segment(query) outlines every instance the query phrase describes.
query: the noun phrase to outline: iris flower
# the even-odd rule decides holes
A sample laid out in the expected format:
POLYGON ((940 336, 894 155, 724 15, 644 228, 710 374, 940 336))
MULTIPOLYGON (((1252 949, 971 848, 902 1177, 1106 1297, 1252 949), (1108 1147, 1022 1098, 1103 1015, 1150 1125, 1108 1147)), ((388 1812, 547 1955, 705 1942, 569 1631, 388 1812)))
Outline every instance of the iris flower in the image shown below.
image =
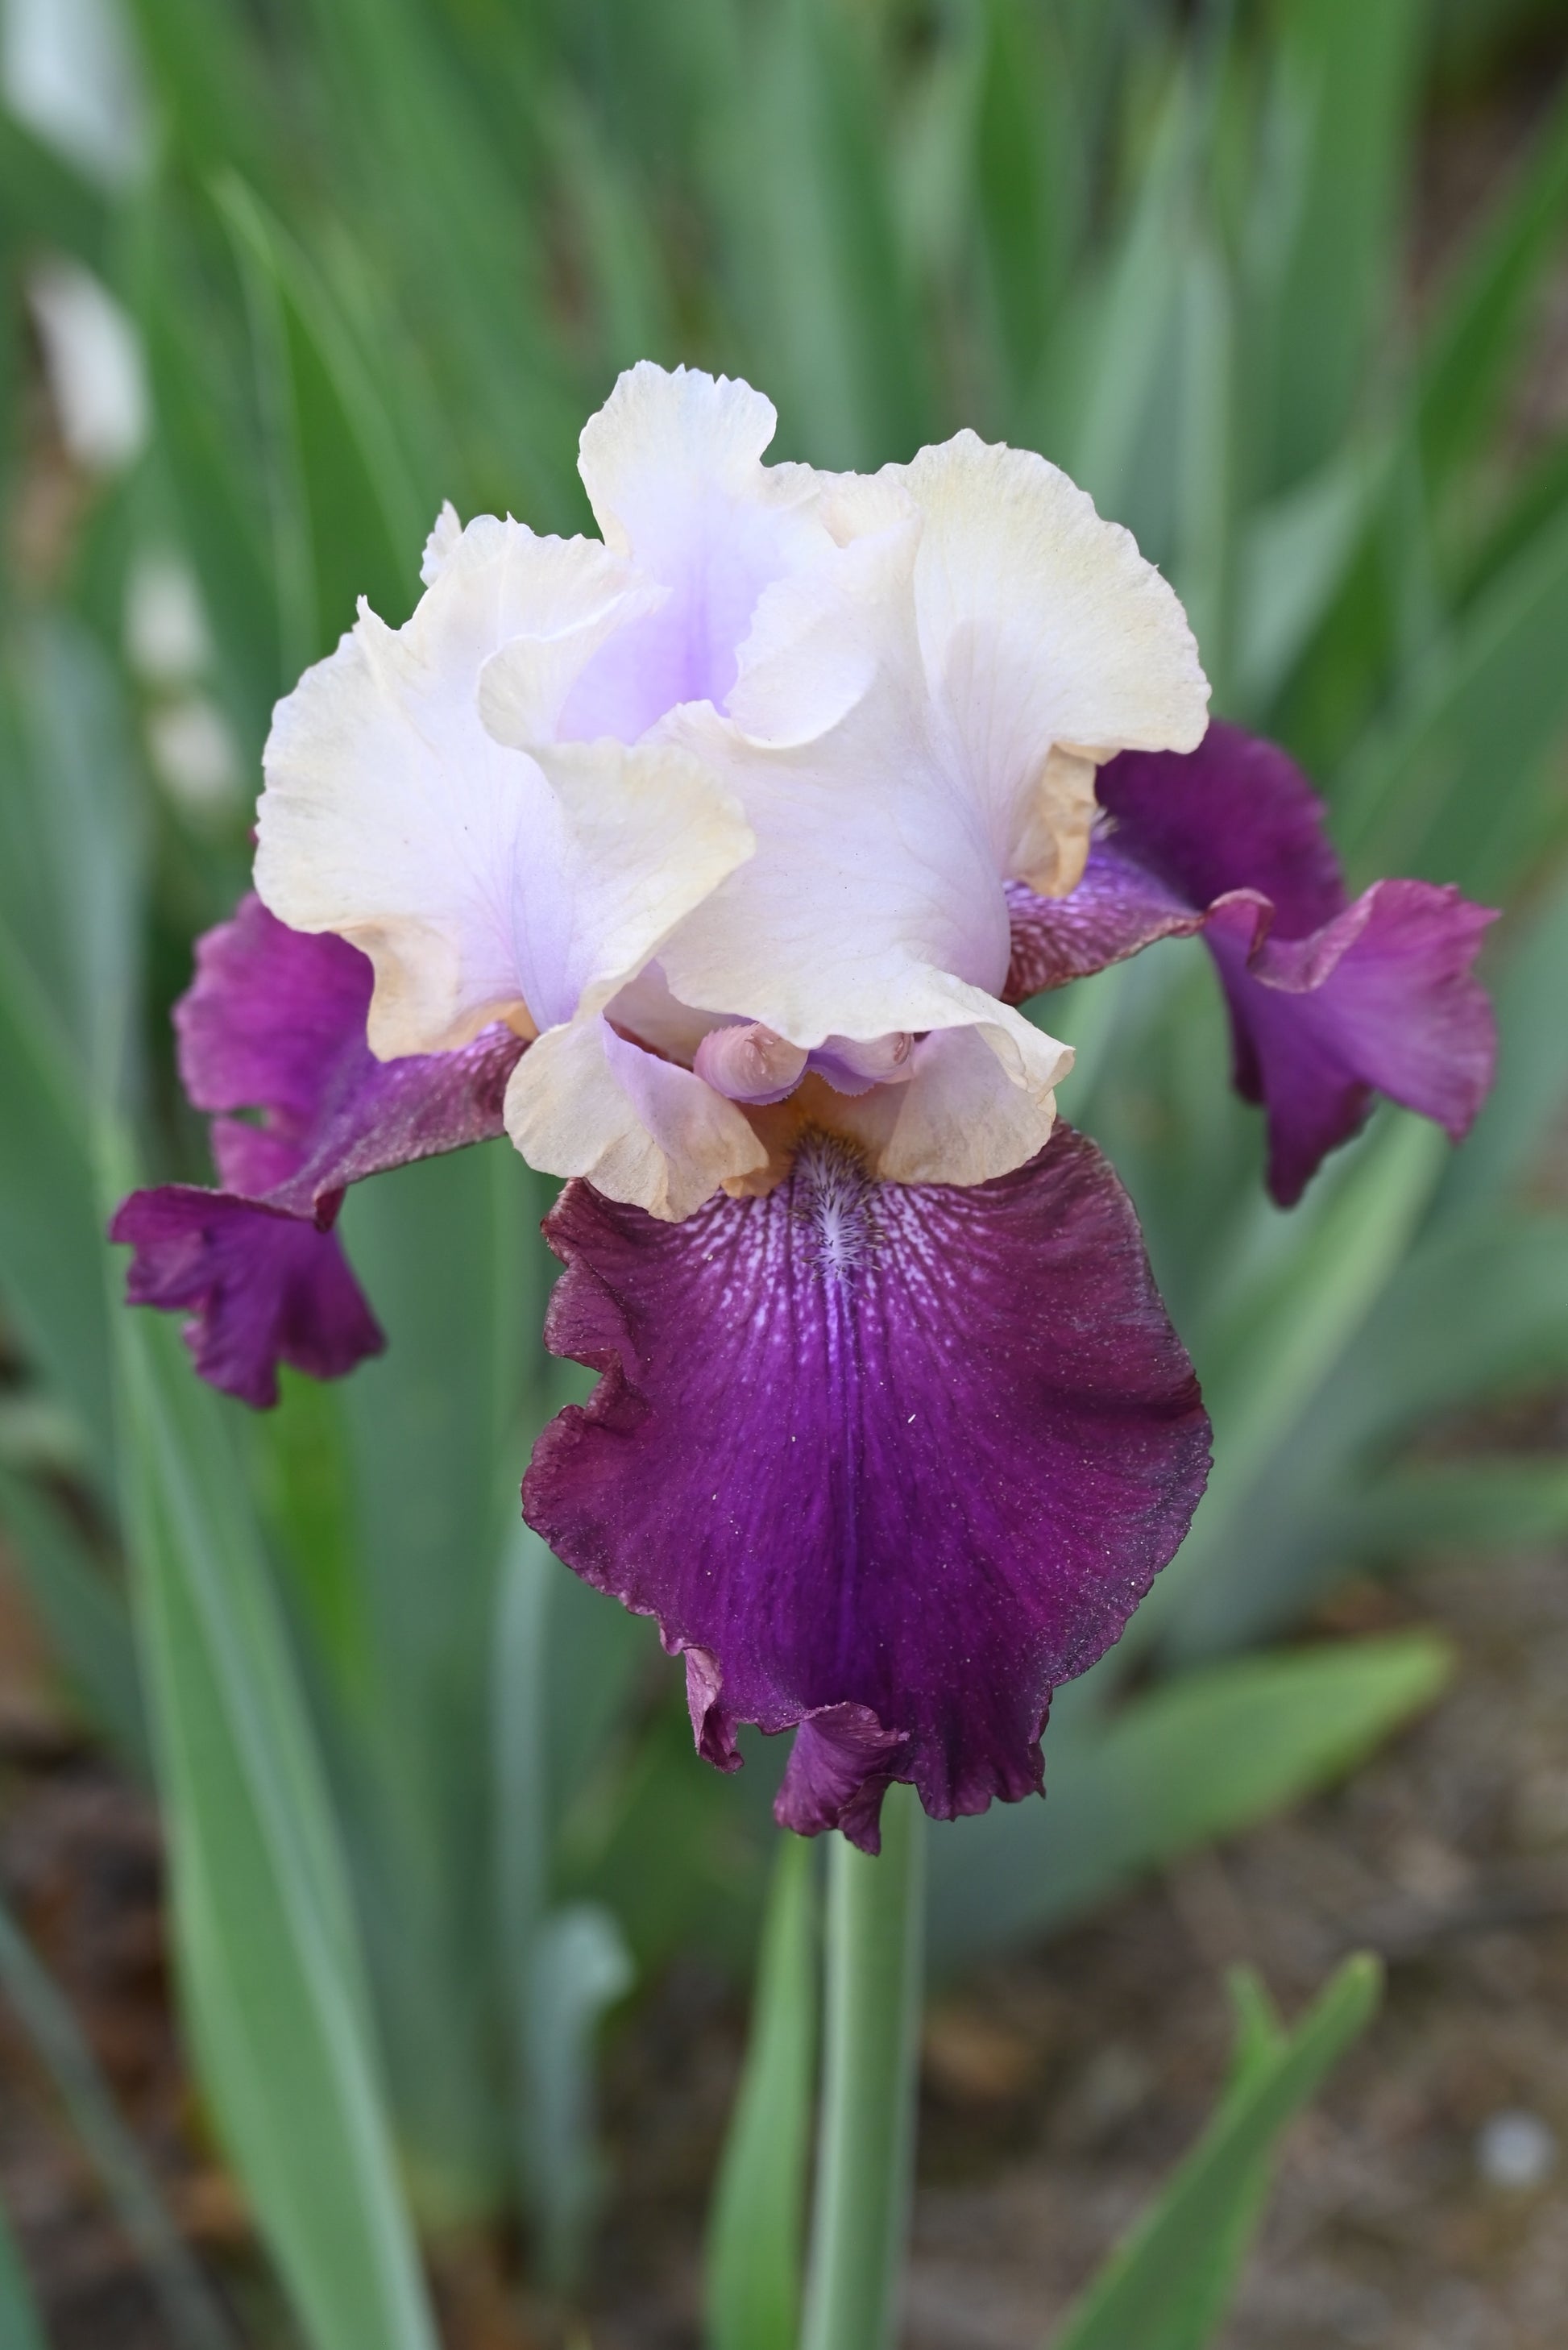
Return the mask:
POLYGON ((1190 1365, 1155 1291, 1133 1211, 1106 1159, 1054 1110, 1073 1055, 1018 1005, 1171 934, 1203 936, 1231 1008, 1237 1085, 1267 1113, 1271 1190, 1287 1203, 1381 1092, 1463 1134, 1490 1080, 1493 1028, 1471 970, 1488 913, 1426 881, 1386 880, 1348 902, 1315 797, 1282 752, 1207 718, 1208 687, 1179 603, 1128 536, 1043 458, 961 435, 870 478, 763 463, 775 415, 744 383, 636 367, 583 432, 581 472, 603 538, 562 540, 443 510, 424 554, 422 600, 400 630, 369 611, 278 708, 265 755, 254 896, 198 947, 196 981, 176 1013, 185 1088, 213 1116, 220 1189, 139 1191, 118 1212, 133 1301, 182 1310, 201 1375, 256 1406, 275 1400, 278 1360, 330 1378, 383 1343, 333 1229, 346 1186, 380 1170, 500 1133, 566 1185, 545 1229, 563 1265, 545 1341, 602 1376, 540 1439, 524 1486, 524 1514, 570 1567, 657 1623, 685 1665, 697 1746, 720 1769, 738 1768, 737 1726, 795 1733, 777 1815, 805 1834, 835 1825, 872 1851, 886 1785, 909 1780, 941 1818, 1035 1792, 1051 1692, 1102 1655, 1183 1536, 1207 1476, 1210 1433, 1190 1365))

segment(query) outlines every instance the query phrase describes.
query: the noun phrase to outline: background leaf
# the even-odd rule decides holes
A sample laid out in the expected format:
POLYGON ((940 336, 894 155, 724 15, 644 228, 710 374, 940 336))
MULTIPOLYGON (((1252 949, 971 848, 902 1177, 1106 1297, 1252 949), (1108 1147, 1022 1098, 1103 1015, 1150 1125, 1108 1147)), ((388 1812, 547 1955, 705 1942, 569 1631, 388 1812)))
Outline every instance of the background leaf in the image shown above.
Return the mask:
MULTIPOLYGON (((7 1908, 0 1903, 0 1987, 50 2076, 119 2223, 145 2264, 175 2350, 234 2350, 235 2334, 161 2202, 132 2133, 119 2113, 69 2004, 49 1976, 7 1908)), ((19 2271, 13 2299, 21 2301, 19 2271)), ((0 2327, 5 2323, 5 2303, 0 2300, 0 2327)))
POLYGON ((1349 1959, 1292 2033, 1274 2022, 1260 1984, 1245 1981, 1237 1996, 1241 2019, 1233 2079, 1208 2130, 1051 2339, 1050 2350, 1202 2350, 1224 2317, 1259 2216, 1275 2143, 1373 2014, 1379 2000, 1382 1976, 1374 1960, 1349 1959))
POLYGON ((45 2338, 29 2284, 4 2208, 0 2206, 0 2345, 6 2350, 46 2350, 45 2338))
POLYGON ((761 1943, 747 2054, 713 2195, 707 2244, 707 2338, 710 2350, 794 2350, 800 2327, 805 2242, 805 2214, 817 2033, 817 1956, 812 1847, 788 1833, 780 1839, 761 1943))
POLYGON ((934 1829, 929 1838, 929 1940, 932 1968, 940 1974, 1080 1916, 1149 1866, 1236 1832, 1345 1774, 1397 1726, 1435 1700, 1453 1670, 1450 1650, 1432 1635, 1415 1632, 1242 1659, 1181 1674, 1101 1718, 1094 1677, 1073 1685, 1056 1699, 1048 1749, 1045 1804, 999 1807, 958 1829, 934 1829))
POLYGON ((333 1827, 215 1400, 192 1378, 173 1331, 143 1315, 120 1324, 138 1610, 157 1726, 160 1790, 171 1829, 174 1923, 184 1991, 220 2126, 249 2187, 255 2212, 316 2350, 356 2350, 369 2340, 392 2350, 433 2350, 434 2334, 395 2176, 369 2034, 369 2013, 333 1827))

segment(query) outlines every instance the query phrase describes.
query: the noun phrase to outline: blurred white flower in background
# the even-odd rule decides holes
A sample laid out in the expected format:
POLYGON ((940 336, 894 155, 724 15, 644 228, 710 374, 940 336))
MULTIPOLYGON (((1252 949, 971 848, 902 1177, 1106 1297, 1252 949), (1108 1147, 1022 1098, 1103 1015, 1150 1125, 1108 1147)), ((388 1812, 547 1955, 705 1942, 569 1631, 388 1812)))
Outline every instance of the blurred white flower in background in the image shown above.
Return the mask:
POLYGON ((192 816, 228 815, 236 804, 239 778, 239 761, 234 736, 220 708, 207 696, 184 696, 151 712, 147 723, 148 748, 156 774, 171 799, 192 816))
MULTIPOLYGON (((0 99, 18 121, 83 176, 111 191, 123 191, 145 174, 151 150, 151 117, 130 16, 122 0, 0 0, 0 99)), ((124 634, 128 664, 148 691, 143 723, 149 762, 171 800, 194 819, 230 816, 240 804, 241 759, 230 722, 206 688, 213 646, 195 577, 181 556, 150 547, 134 559, 127 582, 124 634)), ((78 258, 52 253, 39 256, 27 271, 26 290, 46 383, 61 442, 74 467, 100 479, 122 472, 142 452, 151 430, 151 400, 144 350, 136 325, 107 286, 78 258)))
POLYGON ((186 562, 167 549, 148 549, 135 557, 127 584, 125 623, 126 651, 132 667, 150 683, 169 686, 186 684, 204 671, 211 656, 211 639, 197 583, 186 562))
POLYGON ((239 802, 242 761, 233 730, 218 703, 202 688, 212 657, 212 639, 197 581, 188 564, 171 549, 150 547, 136 556, 127 579, 123 639, 129 666, 151 691, 145 725, 148 754, 155 775, 174 805, 196 819, 232 816, 239 802))
MULTIPOLYGON (((110 190, 122 190, 143 174, 151 154, 151 116, 130 18, 121 0, 0 0, 0 96, 14 118, 84 176, 110 190)), ((63 442, 71 459, 88 473, 113 473, 131 462, 146 442, 149 396, 141 347, 133 324, 104 284, 78 259, 56 255, 38 260, 27 276, 28 304, 37 330, 46 378, 63 442)))
POLYGON ((99 278, 77 261, 56 255, 36 264, 27 277, 28 302, 38 333, 47 382, 61 435, 70 457, 88 473, 106 473, 121 470, 139 454, 149 434, 149 401, 143 348, 132 321, 99 278))
POLYGON ((86 175, 110 188, 122 188, 141 175, 150 156, 150 113, 131 28, 121 0, 0 0, 0 86, 7 107, 28 130, 86 175))

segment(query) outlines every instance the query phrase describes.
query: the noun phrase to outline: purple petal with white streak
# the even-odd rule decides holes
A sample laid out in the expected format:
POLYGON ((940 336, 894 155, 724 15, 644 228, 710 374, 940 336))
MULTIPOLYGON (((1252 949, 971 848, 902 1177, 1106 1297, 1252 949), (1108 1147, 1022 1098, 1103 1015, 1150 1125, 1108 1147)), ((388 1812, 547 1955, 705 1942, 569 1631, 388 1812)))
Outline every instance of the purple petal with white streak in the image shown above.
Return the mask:
POLYGON ((1102 1654, 1183 1535, 1208 1471, 1208 1429, 1190 1367, 1154 1289, 1131 1206, 1093 1145, 1060 1125, 1044 1152, 1007 1176, 974 1187, 903 1186, 870 1180, 847 1145, 808 1136, 785 1182, 763 1200, 716 1200, 677 1226, 572 1183, 545 1227, 566 1268, 551 1303, 546 1343, 604 1374, 589 1405, 566 1409, 541 1437, 523 1490, 526 1519, 584 1578, 659 1620, 667 1647, 684 1651, 699 1748, 722 1767, 733 1767, 735 1724, 754 1721, 772 1733, 803 1725, 780 1799, 780 1818, 807 1833, 835 1825, 872 1850, 881 1792, 891 1778, 915 1782, 930 1813, 949 1818, 1041 1787, 1040 1735, 1052 1689, 1102 1654))

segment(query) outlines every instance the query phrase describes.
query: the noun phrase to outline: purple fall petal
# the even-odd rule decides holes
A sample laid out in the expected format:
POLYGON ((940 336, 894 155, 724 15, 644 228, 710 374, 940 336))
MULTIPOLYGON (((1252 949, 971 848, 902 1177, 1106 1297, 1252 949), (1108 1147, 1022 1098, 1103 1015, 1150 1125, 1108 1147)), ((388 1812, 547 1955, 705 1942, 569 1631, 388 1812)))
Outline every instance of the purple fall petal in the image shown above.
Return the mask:
POLYGON ((1466 1134, 1490 1087, 1497 1051, 1490 1000, 1471 974, 1482 938, 1494 915, 1449 889, 1408 879, 1376 882, 1340 915, 1303 939, 1268 937, 1259 942, 1240 896, 1216 901, 1205 935, 1217 962, 1231 1014, 1237 1089, 1267 1110, 1269 1190, 1281 1206, 1293 1205, 1324 1156, 1359 1129, 1376 1090, 1440 1124, 1456 1143, 1466 1134))
POLYGON ((1082 883, 1067 899, 1051 901, 1010 883, 1012 958, 1006 993, 1012 1001, 1088 974, 1166 936, 1202 934, 1218 964, 1231 1017, 1237 1088, 1268 1113, 1270 1191, 1282 1206, 1293 1204, 1324 1156, 1360 1127, 1376 1090, 1437 1121, 1458 1141, 1469 1128, 1491 1083, 1496 1035, 1490 1001, 1472 973, 1484 930, 1495 917, 1448 888, 1414 880, 1380 881, 1348 905, 1319 801, 1294 764, 1277 747, 1216 721, 1194 754, 1123 754, 1103 769, 1097 788, 1112 828, 1095 842, 1082 883))
POLYGON ((293 1214, 227 1193, 178 1184, 136 1192, 120 1206, 110 1226, 110 1238, 136 1250, 127 1282, 127 1303, 187 1312, 185 1336, 199 1374, 212 1385, 260 1409, 276 1404, 279 1360, 323 1380, 343 1375, 386 1343, 344 1256, 338 1236, 293 1214))
POLYGON ((211 1136, 222 1191, 175 1184, 133 1194, 116 1213, 109 1237, 137 1249, 128 1280, 129 1301, 189 1311, 186 1336, 203 1378, 256 1406, 276 1401, 279 1358, 321 1378, 337 1377, 385 1343, 331 1229, 347 1186, 367 1176, 500 1134, 505 1083, 524 1045, 508 1028, 493 1027, 458 1052, 380 1063, 370 1053, 364 1033, 373 979, 369 960, 339 937, 293 932, 248 895, 231 920, 198 941, 196 982, 175 1010, 182 1076, 192 1103, 214 1113, 211 1136), (260 1126, 227 1114, 259 1109, 260 1126))
POLYGON ((289 930, 249 895, 231 920, 197 943, 197 981, 175 1010, 182 1076, 192 1102, 213 1113, 261 1108, 268 1141, 293 1149, 293 1167, 278 1169, 254 1192, 222 1168, 226 1182, 292 1212, 331 1223, 345 1188, 373 1174, 499 1135, 506 1082, 524 1045, 512 1030, 497 1024, 456 1051, 380 1062, 369 1050, 366 1024, 373 982, 371 965, 359 951, 333 934, 307 935, 289 930))
POLYGON ((1213 721, 1199 748, 1190 754, 1122 754, 1099 772, 1097 795, 1127 853, 1190 905, 1200 907, 1233 890, 1254 890, 1270 900, 1279 935, 1298 938, 1320 927, 1345 907, 1345 896, 1339 861, 1325 830, 1325 807, 1297 764, 1279 746, 1220 721, 1213 721))
POLYGON ((229 920, 201 937, 194 947, 195 978, 173 1011, 182 1081, 193 1106, 214 1113, 265 1107, 271 1129, 298 1140, 310 1131, 333 1087, 335 1075, 345 1055, 362 1050, 373 976, 368 959, 339 937, 291 931, 252 893, 246 893, 229 920))
POLYGON ((566 1409, 541 1437, 523 1490, 526 1519, 588 1581, 659 1620, 668 1648, 686 1651, 694 1729, 708 1758, 733 1768, 736 1723, 801 1731, 778 1805, 782 1820, 808 1833, 835 1824, 872 1850, 880 1795, 889 1779, 913 1780, 931 1814, 950 1818, 1040 1788, 1039 1737, 1052 1690, 1102 1654, 1184 1534, 1208 1471, 1208 1430, 1190 1367, 1153 1287, 1131 1206, 1093 1145, 1061 1126, 1044 1153, 1010 1175, 972 1188, 877 1184, 845 1144, 808 1136, 785 1182, 763 1200, 717 1199, 676 1226, 571 1183, 545 1229, 566 1267, 551 1304, 546 1343, 604 1374, 588 1406, 566 1409))

